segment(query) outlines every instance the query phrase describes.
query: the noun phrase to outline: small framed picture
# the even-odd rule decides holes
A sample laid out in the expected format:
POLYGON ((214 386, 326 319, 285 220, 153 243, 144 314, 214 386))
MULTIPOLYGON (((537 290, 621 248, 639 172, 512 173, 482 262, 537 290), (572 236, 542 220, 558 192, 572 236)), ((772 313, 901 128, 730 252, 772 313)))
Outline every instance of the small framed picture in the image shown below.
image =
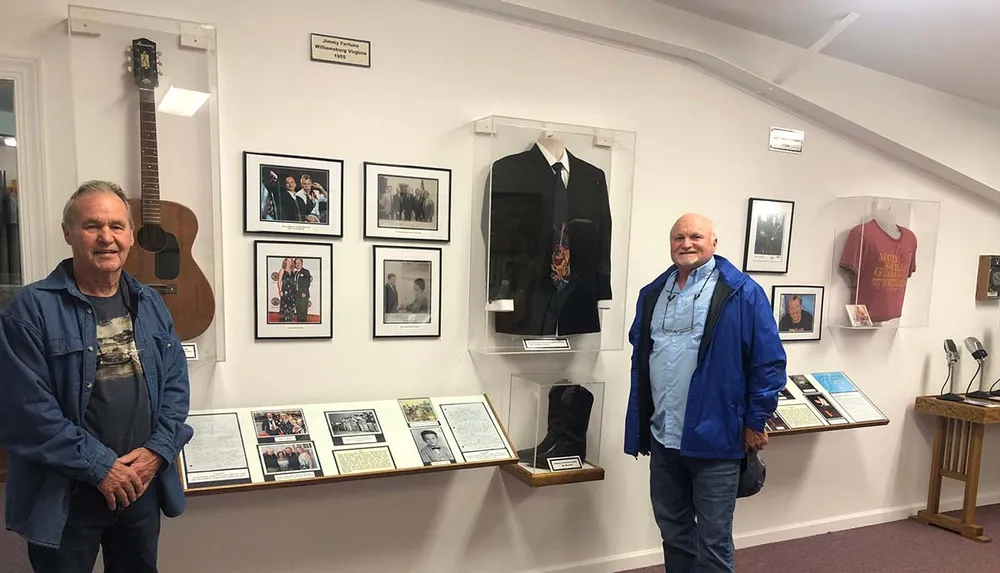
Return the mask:
POLYGON ((397 399, 408 426, 440 425, 440 422, 436 414, 432 403, 429 398, 415 398, 397 399))
POLYGON ((369 443, 385 442, 384 434, 374 409, 361 409, 345 411, 331 411, 325 412, 329 429, 335 446, 353 445, 369 443))
POLYGON ((874 326, 867 308, 865 304, 847 304, 845 306, 847 311, 851 326, 857 328, 873 327, 874 326))
POLYGON ((319 243, 254 241, 255 259, 254 270, 255 292, 255 339, 288 339, 333 338, 333 268, 332 245, 319 243))
POLYGON ((252 411, 251 414, 259 443, 271 443, 310 440, 309 431, 302 409, 286 409, 284 410, 270 410, 252 411))
POLYGON ((456 459, 449 446, 440 426, 421 428, 419 427, 410 429, 415 444, 424 466, 453 464, 456 463, 456 459))
POLYGON ((377 338, 400 337, 439 337, 441 333, 440 317, 441 309, 441 248, 395 247, 373 246, 373 284, 374 288, 373 325, 373 336, 377 338))
POLYGON ((244 233, 279 233, 331 237, 343 237, 343 160, 336 159, 252 152, 244 152, 244 233))
POLYGON ((364 162, 364 238, 371 238, 450 242, 451 184, 451 169, 364 162))
POLYGON ((749 198, 748 214, 743 266, 745 272, 770 273, 786 273, 788 269, 794 206, 794 202, 788 201, 754 198, 749 198))
POLYGON ((780 286, 774 285, 772 289, 771 299, 774 316, 778 326, 779 339, 788 341, 803 340, 810 340, 815 341, 821 338, 824 297, 824 286, 780 286))

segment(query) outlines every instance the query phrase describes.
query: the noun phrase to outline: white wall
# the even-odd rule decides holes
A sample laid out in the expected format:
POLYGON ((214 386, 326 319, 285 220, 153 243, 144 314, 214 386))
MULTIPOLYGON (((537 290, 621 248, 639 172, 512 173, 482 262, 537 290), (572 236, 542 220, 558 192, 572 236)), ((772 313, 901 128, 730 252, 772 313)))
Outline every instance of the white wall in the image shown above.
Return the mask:
MULTIPOLYGON (((700 73, 662 60, 408 0, 274 4, 265 0, 207 3, 186 0, 164 4, 106 0, 94 4, 215 23, 219 34, 228 361, 193 389, 195 408, 478 392, 477 376, 466 352, 471 141, 467 123, 493 113, 638 131, 628 304, 634 308, 636 290, 669 264, 663 228, 686 210, 713 216, 721 232, 720 254, 739 261, 749 195, 796 200, 794 248, 789 275, 759 279, 762 284, 824 283, 828 279, 833 230, 828 227, 830 201, 840 195, 883 194, 941 201, 942 215, 929 328, 859 338, 824 333, 823 342, 788 345, 791 372, 845 369, 893 420, 889 427, 774 439, 766 452, 770 481, 762 494, 739 504, 736 527, 741 543, 788 537, 903 515, 924 500, 932 424, 911 412, 912 397, 935 391, 944 371, 939 340, 977 334, 996 355, 997 307, 975 305, 972 298, 976 257, 1000 241, 1000 212, 803 122, 700 73), (242 235, 240 152, 247 149, 337 157, 345 160, 345 239, 335 242, 337 327, 334 342, 254 344, 252 332, 252 237, 242 235), (440 341, 370 341, 370 244, 361 240, 361 162, 365 160, 448 166, 454 168, 454 234, 444 250, 444 321, 440 341), (305 45, 310 31, 372 40, 373 67, 367 70, 309 62, 305 45), (768 153, 763 142, 771 125, 807 129, 807 152, 801 156, 768 153), (309 375, 289 374, 288 364, 300 365, 309 375)), ((593 571, 611 571, 656 560, 660 542, 648 507, 647 462, 620 454, 628 379, 628 351, 603 355, 598 369, 607 379, 602 460, 608 474, 604 482, 531 490, 493 469, 195 498, 182 518, 165 522, 161 547, 162 570, 423 571, 510 572, 598 560, 593 571)), ((63 100, 66 50, 60 42, 64 4, 54 1, 39 7, 1 0, 0 51, 31 50, 46 57, 47 159, 52 218, 75 181, 72 149, 59 136, 69 103, 63 100)), ((981 489, 987 496, 1000 496, 1000 463, 986 459, 981 489)), ((966 362, 960 379, 973 373, 966 362)))
MULTIPOLYGON (((974 102, 824 55, 819 55, 810 59, 783 87, 840 115, 994 188, 1000 188, 1000 165, 992 159, 1000 145, 1000 111, 974 102)), ((482 5, 511 4, 684 46, 707 52, 766 79, 773 79, 805 51, 801 48, 649 0, 478 0, 482 5)))

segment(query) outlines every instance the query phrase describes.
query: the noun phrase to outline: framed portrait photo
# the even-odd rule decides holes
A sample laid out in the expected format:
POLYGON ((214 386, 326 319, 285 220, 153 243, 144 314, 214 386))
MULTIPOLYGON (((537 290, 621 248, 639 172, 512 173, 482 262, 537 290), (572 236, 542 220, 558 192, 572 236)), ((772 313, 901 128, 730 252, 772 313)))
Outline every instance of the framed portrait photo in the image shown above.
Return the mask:
POLYGON ((370 238, 450 242, 451 186, 451 169, 364 162, 364 238, 370 238))
POLYGON ((774 317, 778 326, 779 338, 784 341, 809 340, 817 342, 821 338, 824 297, 824 286, 779 286, 772 286, 772 293, 771 300, 774 317))
POLYGON ((252 152, 244 152, 244 233, 278 233, 330 237, 343 237, 343 161, 335 159, 252 152))
POLYGON ((374 289, 373 338, 410 337, 441 337, 441 260, 442 250, 437 248, 373 246, 373 283, 374 289))
POLYGON ((771 273, 786 273, 788 269, 794 206, 794 202, 790 201, 750 198, 749 203, 743 266, 744 272, 771 273))
POLYGON ((255 260, 254 269, 255 299, 255 339, 300 339, 333 337, 333 268, 332 245, 319 243, 254 241, 255 260))

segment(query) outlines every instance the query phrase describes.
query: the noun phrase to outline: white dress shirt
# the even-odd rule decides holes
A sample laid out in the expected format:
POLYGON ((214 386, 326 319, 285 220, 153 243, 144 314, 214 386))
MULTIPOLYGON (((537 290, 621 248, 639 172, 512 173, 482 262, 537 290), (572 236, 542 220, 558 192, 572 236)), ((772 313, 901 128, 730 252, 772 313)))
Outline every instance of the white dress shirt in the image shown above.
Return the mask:
POLYGON ((568 155, 564 147, 562 157, 558 159, 544 146, 539 144, 536 144, 551 167, 557 162, 562 164, 563 168, 561 174, 564 185, 568 188, 570 166, 568 159, 568 155))

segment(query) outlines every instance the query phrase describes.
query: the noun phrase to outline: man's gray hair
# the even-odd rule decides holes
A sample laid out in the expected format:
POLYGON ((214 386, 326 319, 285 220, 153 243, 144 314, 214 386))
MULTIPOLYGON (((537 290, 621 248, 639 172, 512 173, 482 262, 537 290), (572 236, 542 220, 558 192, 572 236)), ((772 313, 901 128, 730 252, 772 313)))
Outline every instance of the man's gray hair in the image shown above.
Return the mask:
POLYGON ((115 194, 125 205, 128 212, 129 224, 130 228, 134 228, 134 224, 131 206, 125 193, 119 185, 111 181, 97 180, 91 180, 83 183, 72 195, 65 204, 63 212, 62 224, 67 227, 72 225, 74 217, 76 213, 76 203, 79 198, 87 193, 96 192, 106 192, 115 194))

